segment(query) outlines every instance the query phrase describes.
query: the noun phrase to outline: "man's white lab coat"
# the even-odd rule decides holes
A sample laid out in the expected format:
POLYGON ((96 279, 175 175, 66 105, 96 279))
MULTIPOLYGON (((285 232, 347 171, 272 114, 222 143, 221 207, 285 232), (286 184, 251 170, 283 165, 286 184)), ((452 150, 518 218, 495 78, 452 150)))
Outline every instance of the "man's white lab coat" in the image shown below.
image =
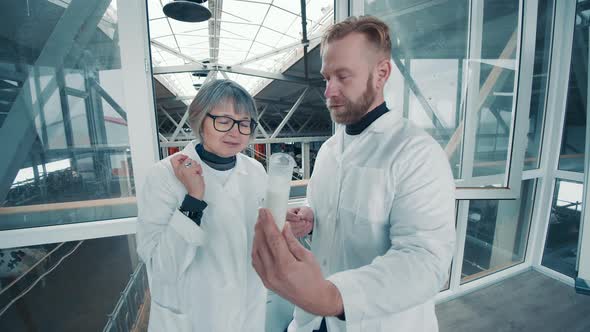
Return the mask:
POLYGON ((169 157, 155 164, 150 171, 144 188, 139 195, 139 209, 137 238, 139 255, 146 264, 150 283, 151 303, 149 332, 161 332, 210 331, 215 332, 238 331, 258 332, 264 330, 266 303, 266 290, 251 264, 251 248, 259 204, 265 193, 266 183, 266 174, 262 164, 242 154, 237 155, 236 165, 225 184, 220 184, 220 178, 212 175, 213 170, 200 160, 193 141, 181 152, 202 165, 205 184, 204 200, 208 205, 204 212, 200 227, 178 210, 187 192, 181 182, 175 177, 169 157))
MULTIPOLYGON (((437 142, 424 132, 412 125, 393 109, 380 117, 356 137, 352 137, 343 152, 344 126, 339 126, 335 134, 320 149, 308 188, 308 202, 314 212, 315 222, 312 238, 312 251, 320 264, 324 274, 339 290, 342 296, 346 318, 345 322, 333 317, 327 318, 328 331, 367 332, 392 331, 415 332, 438 330, 433 299, 446 282, 455 244, 454 219, 455 215, 454 182, 447 157, 437 142)), ((296 308, 294 320, 288 331, 309 332, 318 328, 321 319, 296 308)))

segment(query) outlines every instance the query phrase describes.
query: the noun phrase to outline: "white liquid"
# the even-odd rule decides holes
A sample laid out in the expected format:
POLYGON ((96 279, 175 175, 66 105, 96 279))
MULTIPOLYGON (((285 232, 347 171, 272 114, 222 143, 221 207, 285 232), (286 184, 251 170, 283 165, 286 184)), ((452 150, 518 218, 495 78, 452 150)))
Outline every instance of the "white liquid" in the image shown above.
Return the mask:
POLYGON ((269 177, 268 188, 265 199, 264 203, 264 207, 270 209, 274 219, 279 229, 281 231, 285 223, 287 210, 288 202, 290 191, 290 185, 289 181, 285 181, 280 178, 276 177, 269 177))

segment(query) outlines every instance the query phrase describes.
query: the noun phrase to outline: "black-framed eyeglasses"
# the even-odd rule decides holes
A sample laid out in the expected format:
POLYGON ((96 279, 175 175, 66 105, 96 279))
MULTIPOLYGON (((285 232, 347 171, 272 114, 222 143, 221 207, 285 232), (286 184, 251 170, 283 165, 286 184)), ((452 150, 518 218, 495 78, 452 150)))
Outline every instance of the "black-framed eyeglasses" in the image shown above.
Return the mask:
POLYGON ((226 116, 218 116, 207 113, 209 114, 206 115, 213 119, 213 124, 215 129, 220 132, 228 132, 237 124, 239 132, 244 135, 249 135, 253 132, 257 125, 257 123, 253 120, 236 120, 230 117, 226 116))

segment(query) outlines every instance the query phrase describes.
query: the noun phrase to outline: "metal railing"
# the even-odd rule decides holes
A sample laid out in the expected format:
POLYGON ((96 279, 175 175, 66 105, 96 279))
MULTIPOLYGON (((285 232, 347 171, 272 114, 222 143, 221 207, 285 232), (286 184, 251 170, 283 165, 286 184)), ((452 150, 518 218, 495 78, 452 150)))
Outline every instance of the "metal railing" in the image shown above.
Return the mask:
POLYGON ((148 291, 148 278, 144 262, 140 262, 131 277, 127 285, 123 291, 112 313, 108 316, 109 318, 102 332, 131 332, 138 322, 139 315, 146 299, 146 295, 148 291))

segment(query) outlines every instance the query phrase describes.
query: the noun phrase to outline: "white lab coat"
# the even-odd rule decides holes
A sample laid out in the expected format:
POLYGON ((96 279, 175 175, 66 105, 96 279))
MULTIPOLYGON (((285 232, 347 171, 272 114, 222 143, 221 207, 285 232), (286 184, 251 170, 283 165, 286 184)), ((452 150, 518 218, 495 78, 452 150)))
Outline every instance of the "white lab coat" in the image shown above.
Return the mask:
MULTIPOLYGON (((344 127, 340 125, 335 134, 320 148, 308 189, 308 203, 314 212, 315 222, 312 239, 312 251, 320 264, 323 273, 339 290, 342 296, 346 318, 345 323, 332 316, 327 318, 328 332, 388 331, 417 332, 438 330, 433 299, 447 280, 455 242, 454 219, 454 181, 446 155, 434 139, 402 118, 399 112, 392 110, 379 118, 352 141, 343 152, 344 127)), ((321 319, 296 307, 294 317, 288 331, 309 332, 318 328, 321 319)))
POLYGON ((237 163, 226 183, 222 185, 219 178, 210 173, 214 171, 201 161, 195 150, 195 140, 181 152, 202 165, 206 188, 203 200, 208 204, 199 226, 178 210, 187 192, 181 182, 175 177, 169 157, 157 163, 151 168, 144 188, 139 195, 138 205, 139 209, 137 237, 138 253, 146 265, 150 282, 151 302, 149 332, 170 332, 207 331, 215 332, 240 331, 264 331, 266 296, 266 290, 251 264, 251 248, 259 204, 264 196, 266 184, 266 173, 262 165, 253 159, 241 154, 237 155, 237 163))

